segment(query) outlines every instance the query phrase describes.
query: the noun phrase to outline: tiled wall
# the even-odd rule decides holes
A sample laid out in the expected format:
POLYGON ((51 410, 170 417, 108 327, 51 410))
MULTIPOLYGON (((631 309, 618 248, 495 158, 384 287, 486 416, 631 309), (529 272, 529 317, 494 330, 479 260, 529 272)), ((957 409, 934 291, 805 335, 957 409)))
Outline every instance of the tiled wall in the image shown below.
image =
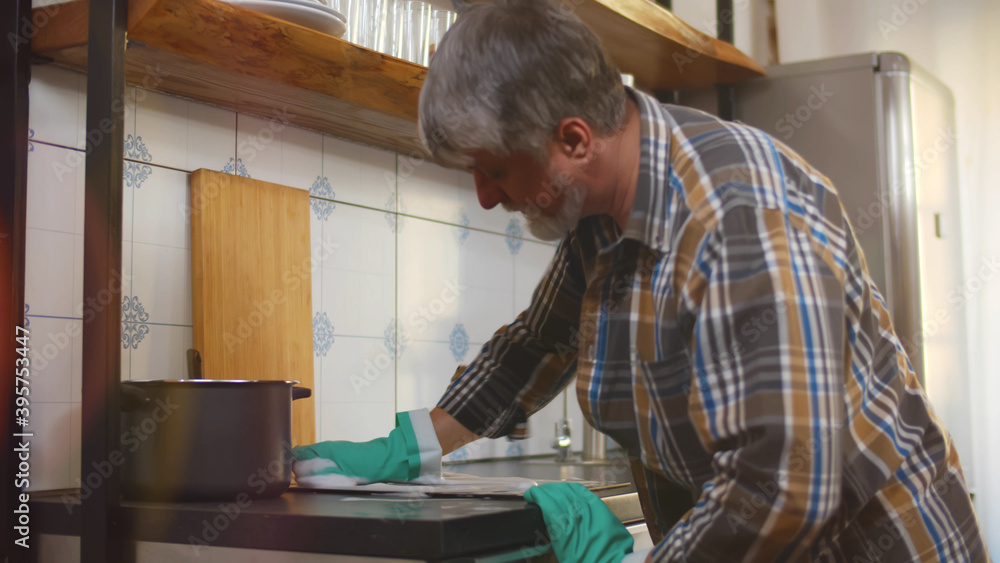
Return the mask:
MULTIPOLYGON (((122 269, 122 378, 161 379, 185 377, 185 350, 192 346, 192 295, 188 173, 199 168, 210 168, 310 190, 312 245, 329 244, 334 250, 313 271, 314 370, 318 439, 364 440, 384 435, 392 428, 394 412, 434 405, 459 364, 470 361, 493 331, 525 307, 555 248, 528 236, 520 218, 501 211, 480 209, 470 175, 281 123, 280 113, 262 118, 130 87, 125 99, 126 139, 122 269)), ((82 335, 88 310, 101 305, 82 303, 85 116, 85 75, 50 66, 33 66, 30 90, 26 321, 30 325, 33 362, 31 428, 35 434, 32 490, 77 486, 80 469, 82 335)), ((483 440, 452 454, 449 459, 549 453, 554 421, 564 414, 562 397, 531 419, 533 438, 517 442, 483 440)), ((584 422, 574 399, 567 402, 578 436, 584 422)))

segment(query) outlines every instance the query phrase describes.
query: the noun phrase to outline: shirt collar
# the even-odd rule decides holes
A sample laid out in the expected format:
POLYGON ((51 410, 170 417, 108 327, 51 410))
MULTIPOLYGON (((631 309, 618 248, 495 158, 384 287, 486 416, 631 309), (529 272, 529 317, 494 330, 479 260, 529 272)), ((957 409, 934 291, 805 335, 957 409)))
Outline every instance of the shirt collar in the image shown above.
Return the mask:
POLYGON ((671 212, 672 189, 669 183, 670 171, 670 141, 671 121, 665 109, 654 97, 627 87, 627 92, 637 104, 640 118, 640 163, 632 210, 622 236, 633 239, 661 252, 666 252, 670 245, 668 225, 668 217, 671 212))

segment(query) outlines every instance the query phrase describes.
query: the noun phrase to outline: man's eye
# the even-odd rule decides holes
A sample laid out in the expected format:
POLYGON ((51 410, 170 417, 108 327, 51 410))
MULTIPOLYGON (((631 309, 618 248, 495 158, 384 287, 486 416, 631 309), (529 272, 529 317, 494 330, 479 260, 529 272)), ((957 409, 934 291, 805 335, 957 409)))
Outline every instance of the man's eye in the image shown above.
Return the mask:
POLYGON ((489 171, 488 175, 491 179, 498 180, 502 179, 505 174, 503 170, 499 169, 493 169, 489 171))

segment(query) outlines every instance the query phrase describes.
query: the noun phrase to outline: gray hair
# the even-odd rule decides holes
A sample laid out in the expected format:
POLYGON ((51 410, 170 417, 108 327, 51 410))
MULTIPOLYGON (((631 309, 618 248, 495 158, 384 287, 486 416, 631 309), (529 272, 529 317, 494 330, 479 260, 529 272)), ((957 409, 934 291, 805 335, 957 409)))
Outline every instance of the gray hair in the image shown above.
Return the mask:
POLYGON ((623 127, 626 95, 618 70, 594 33, 572 12, 552 0, 492 0, 471 4, 462 11, 434 53, 420 96, 419 109, 419 128, 422 141, 436 162, 449 167, 466 168, 472 165, 466 151, 483 150, 498 156, 526 153, 544 163, 546 147, 561 120, 567 117, 581 117, 600 136, 610 135, 623 127))

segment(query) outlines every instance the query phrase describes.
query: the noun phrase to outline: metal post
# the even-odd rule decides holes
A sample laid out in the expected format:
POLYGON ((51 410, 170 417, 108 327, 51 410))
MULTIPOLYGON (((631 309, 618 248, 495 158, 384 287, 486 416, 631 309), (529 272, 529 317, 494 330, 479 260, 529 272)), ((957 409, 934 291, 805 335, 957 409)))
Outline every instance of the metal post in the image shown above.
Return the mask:
MULTIPOLYGON (((0 328, 0 367, 11 376, 0 377, 0 404, 5 410, 0 423, 3 433, 0 443, 4 449, 0 506, 4 507, 0 540, 13 563, 30 561, 32 553, 37 553, 37 525, 32 526, 30 511, 24 515, 28 520, 27 548, 13 542, 23 537, 14 527, 21 525, 20 507, 22 478, 18 478, 20 459, 14 448, 21 447, 22 438, 13 435, 27 430, 16 424, 14 370, 24 365, 23 358, 15 350, 22 347, 16 340, 24 316, 24 286, 28 132, 28 84, 30 77, 30 40, 31 0, 16 0, 3 3, 0 13, 0 34, 4 39, 0 85, 0 140, 0 170, 10 170, 0 176, 0 280, 0 319, 5 319, 0 328)), ((27 439, 29 449, 33 440, 27 439)))
MULTIPOLYGON (((717 38, 730 44, 734 43, 734 13, 732 0, 716 0, 717 38)), ((718 114, 720 118, 727 120, 735 119, 735 99, 734 88, 730 85, 719 85, 717 89, 718 95, 718 114)))
POLYGON ((120 536, 119 508, 120 498, 120 478, 117 465, 120 428, 119 386, 120 380, 122 275, 120 271, 121 261, 125 70, 127 0, 91 0, 89 15, 87 102, 87 135, 84 246, 84 317, 82 369, 82 477, 90 494, 82 495, 81 561, 88 563, 115 563, 121 561, 124 542, 120 536))

